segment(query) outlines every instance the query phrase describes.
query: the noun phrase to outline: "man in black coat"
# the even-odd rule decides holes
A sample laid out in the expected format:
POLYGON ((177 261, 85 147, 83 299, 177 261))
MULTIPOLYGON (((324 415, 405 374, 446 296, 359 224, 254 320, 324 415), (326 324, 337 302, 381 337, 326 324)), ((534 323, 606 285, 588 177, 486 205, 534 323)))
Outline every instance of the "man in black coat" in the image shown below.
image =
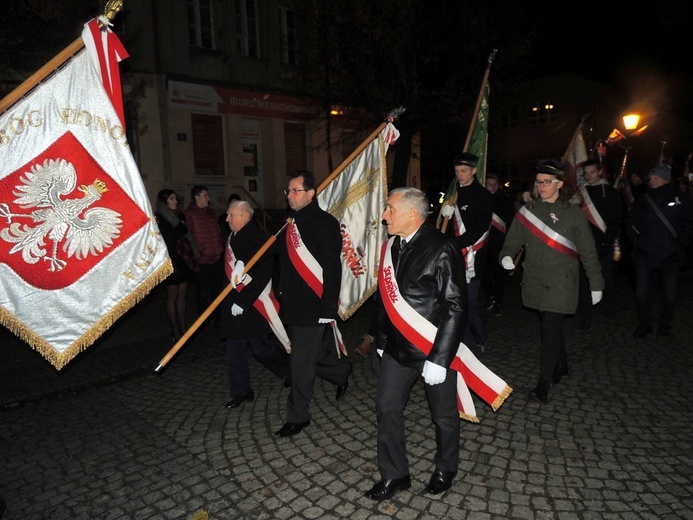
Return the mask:
POLYGON ((661 291, 661 303, 657 333, 660 337, 670 335, 678 287, 678 275, 685 258, 684 252, 686 244, 690 242, 693 231, 693 209, 688 200, 682 197, 676 186, 671 183, 671 167, 662 163, 651 170, 647 179, 649 189, 636 199, 626 215, 624 223, 634 248, 634 259, 636 274, 636 295, 637 311, 639 323, 632 336, 642 339, 652 332, 652 300, 650 296, 651 282, 658 273, 661 291))
POLYGON ((493 172, 487 172, 485 182, 486 188, 492 196, 492 223, 489 233, 488 243, 484 249, 488 249, 483 277, 481 285, 488 297, 488 303, 486 309, 496 316, 500 316, 504 300, 505 286, 509 276, 508 272, 498 263, 498 257, 503 246, 506 234, 514 217, 515 211, 513 202, 506 195, 501 185, 498 175, 493 172))
POLYGON ((286 423, 275 434, 282 437, 295 435, 310 423, 309 403, 313 393, 314 381, 317 376, 337 386, 336 401, 341 400, 346 394, 352 366, 345 358, 337 356, 336 350, 323 349, 322 345, 327 323, 334 327, 338 312, 338 305, 341 282, 341 260, 342 238, 338 220, 319 207, 316 197, 315 181, 312 172, 300 171, 291 176, 286 194, 291 211, 292 221, 278 239, 280 275, 279 287, 280 312, 283 323, 287 326, 292 345, 291 364, 292 386, 289 396, 286 423))
POLYGON ((469 303, 468 324, 463 339, 464 343, 477 354, 487 351, 491 346, 479 299, 480 288, 488 251, 488 235, 491 225, 493 209, 492 195, 476 179, 478 157, 466 151, 453 161, 454 171, 459 184, 457 188, 457 200, 455 206, 446 205, 440 213, 445 217, 450 217, 452 225, 447 228, 448 234, 455 237, 458 247, 462 252, 465 262, 467 289, 469 303))
MULTIPOLYGON (((583 174, 586 184, 579 189, 582 199, 582 206, 590 223, 590 227, 594 240, 605 286, 601 305, 607 316, 612 316, 616 309, 614 279, 614 243, 619 237, 623 214, 622 197, 615 188, 608 184, 603 175, 600 162, 596 159, 589 159, 583 163, 583 174)), ((580 288, 578 309, 581 317, 580 329, 586 332, 592 328, 592 316, 593 308, 589 283, 581 265, 580 272, 580 288)))
POLYGON ((412 388, 419 376, 423 375, 425 392, 435 429, 436 449, 434 458, 435 470, 424 492, 437 495, 450 488, 457 471, 459 456, 460 417, 457 406, 456 373, 450 367, 459 347, 465 325, 468 306, 462 256, 455 242, 426 223, 429 205, 424 193, 415 188, 397 188, 390 193, 383 216, 391 239, 384 247, 392 250, 392 263, 387 256, 382 256, 379 275, 378 324, 376 347, 381 358, 376 406, 378 422, 378 462, 381 478, 364 496, 378 501, 390 498, 398 490, 408 489, 411 485, 408 460, 405 449, 406 443, 404 410, 412 388), (422 342, 420 334, 426 336, 428 342, 422 342), (396 281, 397 290, 392 289, 396 281))
MULTIPOLYGON (((278 377, 285 378, 285 386, 289 386, 290 363, 289 355, 272 336, 273 332, 267 320, 254 305, 268 285, 271 287, 274 259, 274 250, 270 249, 261 256, 248 272, 248 276, 244 278, 242 287, 232 281, 236 290, 231 291, 222 303, 221 335, 226 338, 226 350, 231 400, 226 403, 226 408, 235 408, 247 401, 253 401, 254 393, 251 387, 248 359, 248 348, 261 363, 278 377)), ((227 210, 227 219, 230 229, 226 252, 227 271, 241 275, 245 266, 270 238, 268 233, 260 228, 253 219, 254 210, 247 201, 231 200, 227 210)))

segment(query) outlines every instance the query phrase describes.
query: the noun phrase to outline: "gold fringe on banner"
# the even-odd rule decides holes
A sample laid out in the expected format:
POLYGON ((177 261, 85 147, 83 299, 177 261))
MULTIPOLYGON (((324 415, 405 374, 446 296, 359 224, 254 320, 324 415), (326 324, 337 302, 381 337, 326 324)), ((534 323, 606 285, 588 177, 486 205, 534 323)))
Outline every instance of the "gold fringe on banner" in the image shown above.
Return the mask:
POLYGON ((63 352, 59 353, 53 348, 41 337, 37 335, 15 316, 0 306, 0 323, 38 352, 57 369, 60 370, 76 356, 90 346, 122 316, 144 298, 158 284, 173 273, 173 267, 170 259, 167 259, 160 268, 142 283, 136 290, 129 294, 109 312, 98 321, 84 334, 63 352))

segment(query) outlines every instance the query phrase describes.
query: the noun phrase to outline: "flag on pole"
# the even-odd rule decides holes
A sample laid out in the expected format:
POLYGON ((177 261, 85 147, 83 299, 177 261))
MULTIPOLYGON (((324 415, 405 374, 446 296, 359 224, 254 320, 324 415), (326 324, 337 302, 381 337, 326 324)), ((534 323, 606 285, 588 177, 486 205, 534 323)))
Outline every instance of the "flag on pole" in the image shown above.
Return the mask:
POLYGON ((471 138, 467 151, 479 157, 477 164, 477 171, 476 176, 481 186, 485 185, 487 158, 488 134, 489 102, 488 103, 490 86, 487 80, 484 87, 484 92, 478 114, 472 131, 471 138))
POLYGON ((157 225, 135 161, 129 149, 120 117, 103 85, 97 68, 84 50, 80 50, 59 70, 0 116, 0 322, 36 350, 59 370, 102 335, 112 324, 172 272, 172 266, 157 225))
MULTIPOLYGON (((471 130, 468 147, 464 151, 472 153, 478 157, 476 177, 480 184, 484 185, 485 181, 487 162, 488 127, 489 109, 489 96, 490 88, 489 83, 487 80, 482 87, 482 95, 478 113, 471 130)), ((457 187, 458 183, 457 178, 454 176, 441 201, 441 208, 451 200, 456 200, 457 187)), ((442 215, 439 214, 436 226, 440 228, 442 219, 442 215)))
POLYGON ((565 181, 571 183, 574 189, 584 184, 583 171, 582 163, 588 159, 587 151, 582 132, 583 121, 581 121, 578 126, 561 160, 566 166, 565 176, 565 181))
POLYGON ((390 144, 394 144, 400 133, 390 121, 385 127, 317 196, 318 203, 322 209, 330 213, 339 221, 342 235, 342 274, 338 315, 345 321, 376 291, 380 248, 387 238, 386 228, 380 223, 387 196, 387 175, 386 154, 390 144))

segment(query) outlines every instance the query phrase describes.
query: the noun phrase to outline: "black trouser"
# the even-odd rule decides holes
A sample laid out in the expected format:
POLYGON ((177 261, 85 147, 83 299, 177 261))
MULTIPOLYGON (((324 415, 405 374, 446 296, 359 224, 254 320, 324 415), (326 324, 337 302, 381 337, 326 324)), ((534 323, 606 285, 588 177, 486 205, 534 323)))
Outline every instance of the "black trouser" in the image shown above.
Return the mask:
MULTIPOLYGON (((196 304, 198 316, 203 314, 208 307, 221 292, 223 288, 223 282, 224 273, 221 259, 213 264, 199 264, 199 271, 195 272, 196 284, 196 304)), ((218 324, 220 322, 221 310, 221 304, 213 312, 211 316, 214 323, 218 324)))
POLYGON ((545 380, 551 379, 559 366, 563 366, 567 367, 567 357, 563 329, 564 314, 560 313, 545 311, 539 313, 541 321, 540 374, 540 379, 545 380))

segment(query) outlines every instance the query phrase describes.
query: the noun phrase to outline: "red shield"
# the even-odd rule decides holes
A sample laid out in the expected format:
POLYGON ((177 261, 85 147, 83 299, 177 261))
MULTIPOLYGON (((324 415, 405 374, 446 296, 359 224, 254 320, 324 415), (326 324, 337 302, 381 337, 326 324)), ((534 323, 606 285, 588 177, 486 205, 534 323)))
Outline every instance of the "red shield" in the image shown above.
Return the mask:
POLYGON ((71 133, 67 132, 42 153, 0 181, 0 202, 3 216, 0 220, 0 230, 10 230, 10 222, 21 225, 22 233, 27 238, 20 243, 13 243, 0 236, 0 261, 8 266, 29 284, 39 289, 54 290, 67 287, 83 277, 91 269, 98 268, 98 264, 147 223, 149 218, 111 176, 107 174, 89 153, 71 133), (117 234, 100 249, 96 246, 80 258, 75 255, 68 257, 68 253, 64 250, 65 238, 54 240, 51 235, 58 236, 61 229, 67 232, 71 226, 79 225, 86 211, 96 208, 105 208, 118 212, 121 223, 117 234), (75 189, 68 193, 62 193, 49 204, 43 204, 39 207, 22 207, 16 203, 17 196, 25 194, 20 188, 28 189, 27 183, 31 184, 26 175, 35 167, 43 167, 48 160, 66 161, 72 165, 77 174, 75 189), (93 185, 98 178, 106 187, 99 200, 81 209, 78 215, 68 218, 62 206, 77 207, 86 195, 76 187, 93 185), (37 250, 45 250, 45 255, 32 264, 22 258, 27 247, 33 247, 34 257, 37 250), (61 260, 62 268, 51 270, 51 262, 47 259, 53 256, 61 260), (14 247, 16 252, 9 253, 14 247))

